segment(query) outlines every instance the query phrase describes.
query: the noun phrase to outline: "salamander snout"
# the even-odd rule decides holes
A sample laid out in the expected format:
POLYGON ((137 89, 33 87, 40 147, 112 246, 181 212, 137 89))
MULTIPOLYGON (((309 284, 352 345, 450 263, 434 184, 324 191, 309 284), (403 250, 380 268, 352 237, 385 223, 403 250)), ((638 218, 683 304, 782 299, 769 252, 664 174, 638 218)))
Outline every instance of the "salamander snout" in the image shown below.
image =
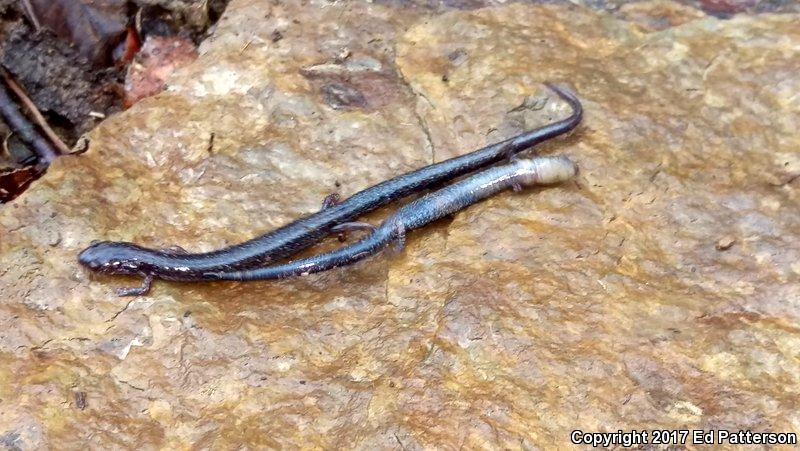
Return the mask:
POLYGON ((100 272, 116 274, 134 274, 139 272, 140 259, 137 254, 141 248, 132 244, 115 242, 99 241, 101 242, 95 242, 78 254, 78 262, 91 270, 100 272))

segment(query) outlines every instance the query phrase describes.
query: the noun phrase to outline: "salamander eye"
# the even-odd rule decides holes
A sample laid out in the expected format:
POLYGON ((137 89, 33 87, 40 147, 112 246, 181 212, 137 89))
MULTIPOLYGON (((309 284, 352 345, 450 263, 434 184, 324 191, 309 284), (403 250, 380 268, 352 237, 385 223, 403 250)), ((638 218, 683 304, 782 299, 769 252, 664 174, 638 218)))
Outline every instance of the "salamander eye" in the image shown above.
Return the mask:
POLYGON ((93 246, 101 242, 99 241, 101 240, 93 240, 90 242, 90 246, 93 246))

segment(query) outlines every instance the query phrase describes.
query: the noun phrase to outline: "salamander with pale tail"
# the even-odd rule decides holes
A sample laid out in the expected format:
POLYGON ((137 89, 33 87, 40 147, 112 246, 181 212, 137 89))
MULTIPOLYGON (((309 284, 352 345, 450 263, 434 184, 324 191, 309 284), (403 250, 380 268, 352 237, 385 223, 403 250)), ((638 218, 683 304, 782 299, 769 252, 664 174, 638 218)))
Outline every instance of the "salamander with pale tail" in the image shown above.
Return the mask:
POLYGON ((265 265, 294 254, 310 246, 331 233, 349 225, 357 229, 359 224, 348 224, 356 218, 399 199, 490 165, 546 140, 570 131, 580 123, 583 112, 582 105, 576 96, 565 88, 548 84, 553 91, 572 108, 572 114, 566 118, 461 156, 452 158, 393 178, 359 192, 340 203, 328 204, 320 211, 245 242, 215 251, 204 253, 189 253, 179 248, 171 248, 164 250, 152 249, 131 243, 106 241, 94 242, 77 256, 79 263, 93 271, 107 274, 140 275, 145 279, 140 287, 118 289, 118 295, 142 295, 147 293, 154 278, 178 281, 208 280, 207 274, 225 273, 265 265))
POLYGON ((279 265, 237 271, 207 272, 204 278, 222 280, 247 281, 285 278, 315 273, 351 264, 376 254, 393 242, 403 242, 407 232, 421 227, 446 216, 510 187, 553 184, 566 181, 574 177, 578 170, 576 165, 565 156, 547 156, 530 159, 519 159, 507 164, 488 169, 411 202, 386 219, 377 229, 364 239, 336 250, 311 257, 279 265))

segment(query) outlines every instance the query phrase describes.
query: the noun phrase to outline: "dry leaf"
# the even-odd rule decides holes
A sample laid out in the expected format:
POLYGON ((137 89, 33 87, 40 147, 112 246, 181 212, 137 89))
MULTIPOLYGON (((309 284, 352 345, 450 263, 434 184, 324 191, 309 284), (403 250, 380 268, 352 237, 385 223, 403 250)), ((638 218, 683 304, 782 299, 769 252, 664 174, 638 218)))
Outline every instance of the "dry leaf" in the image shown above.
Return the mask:
POLYGON ((80 54, 97 66, 109 65, 111 61, 111 54, 114 48, 125 38, 128 13, 126 0, 30 0, 31 5, 40 25, 48 28, 55 32, 61 38, 69 40, 78 50, 80 54))

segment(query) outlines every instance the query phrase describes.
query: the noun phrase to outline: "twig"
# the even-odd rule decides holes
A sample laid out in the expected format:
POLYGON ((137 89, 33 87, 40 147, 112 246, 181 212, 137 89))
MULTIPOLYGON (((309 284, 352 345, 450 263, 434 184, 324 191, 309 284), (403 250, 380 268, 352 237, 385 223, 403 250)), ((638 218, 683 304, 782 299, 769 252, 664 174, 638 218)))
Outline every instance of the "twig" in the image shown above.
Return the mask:
POLYGON ((12 156, 8 146, 8 142, 11 137, 14 133, 13 131, 10 131, 5 137, 2 144, 2 148, 6 156, 7 155, 10 159, 12 156))
POLYGON ((35 129, 33 125, 26 117, 22 115, 10 97, 8 92, 4 85, 0 84, 0 115, 2 115, 10 129, 18 134, 23 141, 32 147, 39 157, 41 161, 48 163, 52 162, 58 155, 47 140, 44 139, 35 129))
POLYGON ((44 133, 62 155, 71 153, 70 149, 55 133, 50 127, 46 120, 21 86, 7 73, 3 71, 2 75, 9 87, 17 96, 31 114, 44 133))
POLYGON ((41 25, 29 0, 22 0, 22 4, 28 15, 34 27, 37 32, 41 29, 41 25))

